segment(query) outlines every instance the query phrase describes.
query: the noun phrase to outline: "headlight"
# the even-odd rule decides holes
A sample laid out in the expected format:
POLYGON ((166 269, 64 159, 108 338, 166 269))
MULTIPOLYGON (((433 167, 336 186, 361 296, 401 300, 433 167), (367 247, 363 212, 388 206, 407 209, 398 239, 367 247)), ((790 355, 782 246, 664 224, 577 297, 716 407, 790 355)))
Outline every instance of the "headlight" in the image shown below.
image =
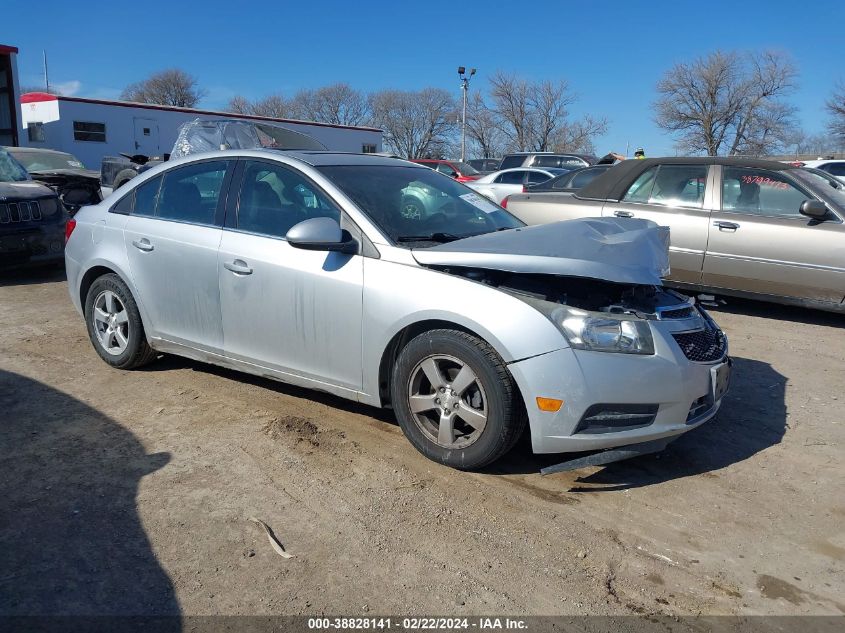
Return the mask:
POLYGON ((595 351, 612 352, 649 355, 654 354, 654 344, 649 325, 646 321, 627 319, 620 315, 587 312, 562 306, 551 312, 550 318, 554 324, 560 328, 573 348, 595 351))
POLYGON ((654 342, 649 324, 644 320, 631 318, 631 315, 587 311, 551 302, 534 299, 522 299, 543 313, 560 330, 573 348, 594 351, 650 355, 654 354, 654 342))

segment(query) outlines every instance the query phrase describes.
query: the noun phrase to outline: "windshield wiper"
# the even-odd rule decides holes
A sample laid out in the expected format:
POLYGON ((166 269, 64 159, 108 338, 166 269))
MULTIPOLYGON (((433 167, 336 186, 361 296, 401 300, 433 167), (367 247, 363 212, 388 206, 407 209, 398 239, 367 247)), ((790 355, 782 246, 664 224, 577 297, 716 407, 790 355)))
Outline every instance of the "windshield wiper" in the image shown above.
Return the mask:
POLYGON ((423 242, 427 241, 438 242, 449 242, 461 239, 465 237, 443 232, 436 232, 424 235, 410 235, 400 236, 396 238, 396 242, 423 242))

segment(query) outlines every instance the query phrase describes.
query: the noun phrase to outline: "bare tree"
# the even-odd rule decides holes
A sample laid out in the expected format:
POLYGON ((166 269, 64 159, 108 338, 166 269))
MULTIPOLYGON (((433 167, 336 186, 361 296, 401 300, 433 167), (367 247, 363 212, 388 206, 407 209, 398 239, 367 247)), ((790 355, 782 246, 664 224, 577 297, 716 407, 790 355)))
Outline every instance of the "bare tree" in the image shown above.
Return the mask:
POLYGON ((312 90, 302 90, 292 99, 291 107, 298 117, 314 121, 329 123, 337 125, 361 125, 368 122, 370 114, 367 98, 364 94, 345 83, 339 83, 312 90))
POLYGON ((829 125, 829 130, 840 142, 840 144, 845 144, 845 82, 840 82, 836 87, 831 97, 827 102, 826 106, 831 118, 829 125))
POLYGON ((504 152, 507 140, 497 126, 495 112, 488 107, 480 93, 475 92, 467 102, 466 133, 471 149, 470 155, 486 158, 500 157, 504 152))
POLYGON ((556 130, 551 142, 550 149, 557 152, 568 152, 595 153, 594 137, 604 134, 607 130, 607 120, 603 118, 595 118, 586 114, 582 119, 574 121, 566 121, 556 130))
POLYGON ((267 96, 251 104, 249 113, 254 115, 275 118, 285 118, 295 116, 290 102, 280 95, 276 94, 267 96))
POLYGON ((794 127, 794 108, 783 99, 793 91, 797 72, 791 61, 781 54, 769 51, 747 55, 734 52, 717 51, 707 56, 673 66, 656 85, 659 97, 655 104, 657 126, 677 136, 680 149, 690 153, 703 153, 713 156, 723 153, 766 153, 781 147, 794 127))
POLYGON ((412 158, 441 155, 449 142, 449 134, 454 131, 456 110, 452 96, 444 90, 435 88, 426 88, 417 92, 410 92, 394 90, 385 90, 370 95, 369 101, 373 124, 384 130, 385 144, 392 152, 407 158, 412 158))
POLYGON ((250 114, 251 112, 252 104, 244 97, 240 95, 237 95, 231 99, 225 110, 227 112, 238 114, 250 114))
POLYGON ((512 75, 498 72, 490 78, 490 92, 493 103, 497 126, 508 139, 510 148, 520 150, 527 150, 532 144, 532 123, 530 115, 531 89, 528 83, 512 75))
POLYGON ((125 88, 121 95, 121 99, 135 102, 184 107, 194 107, 205 96, 206 91, 198 87, 196 78, 182 70, 176 69, 168 69, 154 74, 142 81, 131 84, 125 88))
POLYGON ((571 121, 568 107, 578 99, 565 81, 551 81, 529 82, 514 75, 499 71, 490 78, 492 109, 497 126, 508 140, 508 149, 520 151, 547 151, 552 150, 573 151, 592 148, 592 136, 605 132, 607 125, 606 120, 587 116, 579 121, 571 121))

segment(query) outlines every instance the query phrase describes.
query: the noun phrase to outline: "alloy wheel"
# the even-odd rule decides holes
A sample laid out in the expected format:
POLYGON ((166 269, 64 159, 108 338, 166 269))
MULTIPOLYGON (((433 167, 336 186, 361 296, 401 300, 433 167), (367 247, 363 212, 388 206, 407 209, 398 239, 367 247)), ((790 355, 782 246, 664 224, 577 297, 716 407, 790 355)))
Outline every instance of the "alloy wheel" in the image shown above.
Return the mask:
POLYGON ((487 399, 483 386, 474 371, 463 361, 449 355, 431 355, 418 363, 411 373, 408 389, 409 408, 416 424, 429 440, 444 448, 459 449, 465 448, 478 440, 486 426, 488 414, 487 399))
POLYGON ((97 340, 102 348, 110 355, 118 356, 125 351, 129 342, 129 317, 125 306, 116 293, 109 290, 104 290, 96 297, 93 307, 93 325, 97 340))

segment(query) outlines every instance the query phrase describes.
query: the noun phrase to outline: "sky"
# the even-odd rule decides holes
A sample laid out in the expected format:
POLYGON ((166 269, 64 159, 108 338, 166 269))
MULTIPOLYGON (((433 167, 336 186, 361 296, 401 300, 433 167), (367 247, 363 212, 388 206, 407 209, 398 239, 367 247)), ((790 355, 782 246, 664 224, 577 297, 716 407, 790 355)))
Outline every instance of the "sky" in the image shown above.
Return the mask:
POLYGON ((265 3, 220 1, 75 2, 40 0, 37 19, 31 19, 31 2, 1 0, 0 13, 19 17, 0 20, 0 43, 19 47, 18 66, 21 85, 43 84, 42 51, 46 52, 51 85, 68 95, 116 99, 125 86, 161 69, 178 67, 196 76, 207 93, 199 107, 219 110, 237 93, 253 100, 274 92, 289 96, 299 90, 343 81, 361 90, 443 88, 461 97, 457 66, 478 68, 468 89, 486 91, 489 76, 499 69, 533 80, 566 80, 579 99, 569 108, 575 118, 586 113, 609 120, 608 132, 595 140, 598 153, 632 151, 641 145, 649 156, 674 154, 674 140, 654 125, 652 105, 656 97, 655 84, 674 63, 688 61, 718 49, 748 51, 774 49, 789 54, 799 69, 799 85, 791 100, 799 109, 799 124, 809 133, 823 132, 827 116, 823 106, 838 81, 845 81, 842 44, 845 2, 828 2, 818 7, 780 0, 711 0, 707 2, 648 0, 555 1, 467 0, 447 2, 439 0, 273 1, 265 3))

